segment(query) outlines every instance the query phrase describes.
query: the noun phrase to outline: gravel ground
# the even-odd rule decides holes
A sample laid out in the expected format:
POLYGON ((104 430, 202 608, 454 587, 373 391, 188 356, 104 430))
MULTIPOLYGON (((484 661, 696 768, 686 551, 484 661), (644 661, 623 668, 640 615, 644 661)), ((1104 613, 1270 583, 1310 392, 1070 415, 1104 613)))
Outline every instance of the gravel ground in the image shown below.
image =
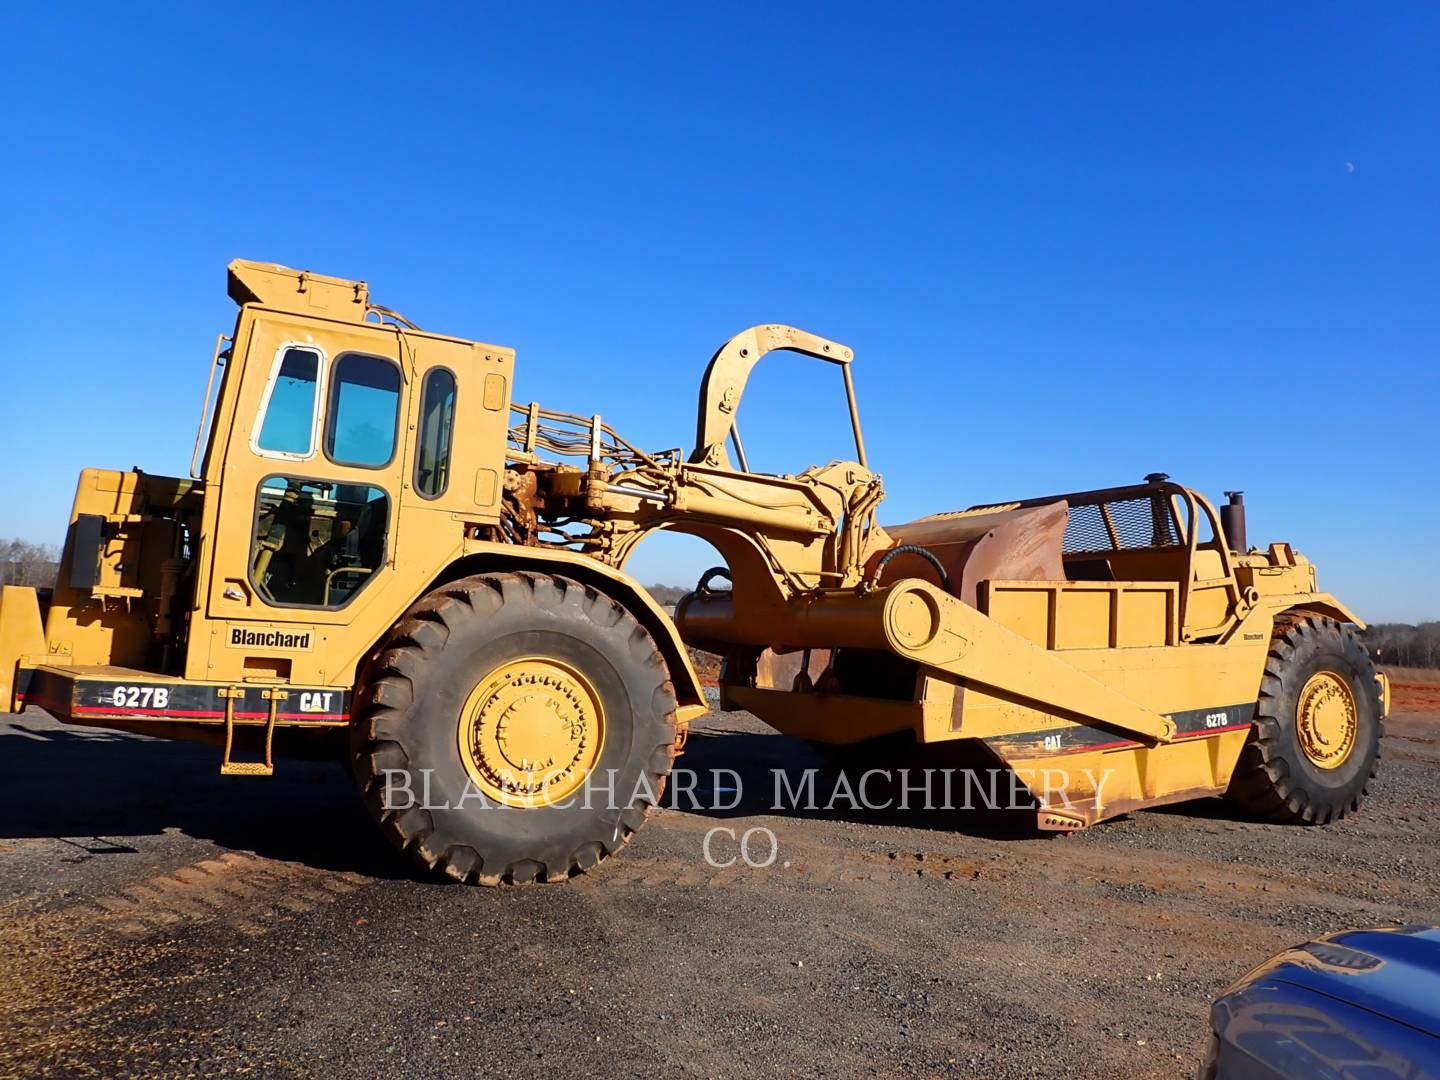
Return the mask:
POLYGON ((1433 798, 1440 761, 1440 710, 1394 716, 1379 788, 1360 815, 1323 830, 1263 826, 1233 819, 1219 800, 1133 815, 1072 836, 1039 836, 1008 820, 961 814, 772 813, 770 769, 796 776, 818 763, 809 750, 743 714, 713 714, 697 726, 682 764, 692 769, 733 768, 746 779, 747 800, 730 812, 660 811, 619 858, 564 886, 495 890, 419 882, 379 843, 343 771, 328 763, 282 762, 274 780, 219 779, 214 750, 57 725, 37 712, 0 720, 0 1064, 0 1076, 434 1076, 438 1075, 731 1076, 985 1075, 1170 1076, 1191 1073, 1203 1045, 1208 1000, 1272 952, 1319 933, 1362 925, 1440 921, 1440 813, 1433 798), (772 829, 780 849, 771 867, 712 869, 701 856, 705 834, 714 827, 772 829))

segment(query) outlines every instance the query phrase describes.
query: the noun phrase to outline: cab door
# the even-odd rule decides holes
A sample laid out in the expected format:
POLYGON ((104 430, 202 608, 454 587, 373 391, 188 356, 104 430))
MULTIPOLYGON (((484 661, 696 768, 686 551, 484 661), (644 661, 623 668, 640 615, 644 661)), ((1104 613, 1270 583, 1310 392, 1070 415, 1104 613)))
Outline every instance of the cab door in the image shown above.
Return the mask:
POLYGON ((367 324, 348 324, 254 309, 226 449, 215 478, 207 477, 207 492, 220 491, 213 526, 206 606, 209 649, 191 648, 188 676, 215 680, 281 679, 304 683, 328 683, 356 654, 342 628, 368 625, 371 606, 391 611, 397 508, 410 451, 406 437, 409 392, 398 335, 390 328, 367 324))

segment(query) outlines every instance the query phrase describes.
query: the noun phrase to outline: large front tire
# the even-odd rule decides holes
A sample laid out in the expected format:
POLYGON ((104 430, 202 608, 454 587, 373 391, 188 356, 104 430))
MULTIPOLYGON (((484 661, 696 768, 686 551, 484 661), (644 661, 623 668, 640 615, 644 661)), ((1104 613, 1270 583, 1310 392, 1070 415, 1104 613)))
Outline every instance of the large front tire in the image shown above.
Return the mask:
POLYGON ((478 575, 456 581, 423 598, 395 628, 362 678, 352 745, 352 764, 368 806, 385 834, 420 866, 465 881, 487 884, 566 880, 617 852, 640 827, 661 795, 676 752, 676 699, 664 661, 649 633, 619 604, 588 586, 564 577, 521 572, 478 575))
POLYGON ((1324 616, 1284 615, 1276 621, 1256 709, 1255 720, 1229 788, 1228 797, 1258 819, 1280 823, 1326 824, 1358 809, 1378 769, 1383 728, 1383 707, 1374 664, 1352 628, 1324 616))

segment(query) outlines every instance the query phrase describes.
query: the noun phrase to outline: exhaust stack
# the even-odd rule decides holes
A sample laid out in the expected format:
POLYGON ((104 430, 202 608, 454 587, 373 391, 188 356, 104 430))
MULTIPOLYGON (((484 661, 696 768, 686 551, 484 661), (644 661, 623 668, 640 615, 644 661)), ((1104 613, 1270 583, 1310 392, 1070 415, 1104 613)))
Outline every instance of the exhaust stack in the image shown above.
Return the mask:
POLYGON ((1229 502, 1221 507, 1220 512, 1222 527, 1231 550, 1242 554, 1247 551, 1246 520, 1243 491, 1225 491, 1229 502))

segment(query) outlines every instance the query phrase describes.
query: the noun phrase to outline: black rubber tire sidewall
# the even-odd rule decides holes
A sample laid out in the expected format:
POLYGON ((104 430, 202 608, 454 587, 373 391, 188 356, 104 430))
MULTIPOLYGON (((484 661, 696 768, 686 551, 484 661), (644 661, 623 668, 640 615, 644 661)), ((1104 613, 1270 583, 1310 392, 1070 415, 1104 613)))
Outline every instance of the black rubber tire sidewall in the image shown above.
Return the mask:
POLYGON ((454 811, 436 811, 432 845, 463 844, 496 853, 503 861, 534 860, 550 865, 568 859, 577 847, 619 827, 622 802, 634 791, 643 763, 634 761, 635 733, 629 719, 642 708, 634 699, 625 674, 609 655, 571 629, 528 627, 492 639, 488 634, 503 631, 498 626, 481 626, 478 643, 452 634, 451 644, 431 662, 413 713, 413 741, 420 768, 431 768, 429 798, 435 804, 465 807, 454 811), (516 808, 479 798, 462 761, 458 741, 459 713, 473 687, 503 665, 527 657, 553 658, 583 674, 595 690, 605 717, 604 741, 593 774, 597 779, 615 775, 615 800, 592 801, 591 808, 584 808, 584 791, 551 807, 516 808))
POLYGON ((1258 819, 1287 824, 1323 824, 1338 820, 1359 807, 1378 769, 1383 733, 1383 708, 1374 665, 1352 628, 1326 616, 1292 613, 1277 618, 1265 665, 1255 719, 1228 788, 1228 798, 1258 819), (1343 677, 1353 697, 1357 718, 1356 742, 1347 759, 1334 769, 1323 769, 1311 762, 1302 750, 1297 729, 1299 697, 1308 680, 1322 670, 1343 677))
POLYGON ((412 688, 406 708, 388 708, 378 701, 365 721, 356 755, 357 773, 377 821, 421 864, 479 880, 556 879, 588 867, 622 846, 661 795, 673 756, 675 700, 668 673, 648 633, 616 603, 575 582, 531 574, 507 574, 463 581, 444 590, 444 597, 417 605, 418 618, 404 622, 377 662, 377 682, 402 669, 412 688), (554 806, 512 807, 480 795, 462 761, 459 744, 459 714, 472 690, 503 664, 527 657, 554 658, 586 676, 602 705, 605 733, 600 755, 586 787, 554 806), (383 806, 384 783, 366 763, 375 746, 392 748, 378 759, 394 765, 393 744, 400 746, 416 800, 426 800, 421 814, 406 809, 403 793, 395 806, 383 806), (612 776, 614 798, 606 790, 612 776))
POLYGON ((1291 769, 1292 779, 1308 791, 1313 802, 1347 806, 1362 793, 1371 775, 1378 750, 1378 711, 1372 707, 1374 688, 1367 688, 1352 658, 1325 643, 1318 648, 1306 651, 1309 655, 1293 657, 1278 702, 1281 716, 1290 721, 1282 726, 1285 757, 1291 769), (1301 691, 1312 677, 1323 671, 1344 678, 1356 707, 1357 727, 1354 746, 1346 759, 1333 769, 1323 769, 1311 761, 1301 747, 1298 730, 1298 708, 1301 691))

